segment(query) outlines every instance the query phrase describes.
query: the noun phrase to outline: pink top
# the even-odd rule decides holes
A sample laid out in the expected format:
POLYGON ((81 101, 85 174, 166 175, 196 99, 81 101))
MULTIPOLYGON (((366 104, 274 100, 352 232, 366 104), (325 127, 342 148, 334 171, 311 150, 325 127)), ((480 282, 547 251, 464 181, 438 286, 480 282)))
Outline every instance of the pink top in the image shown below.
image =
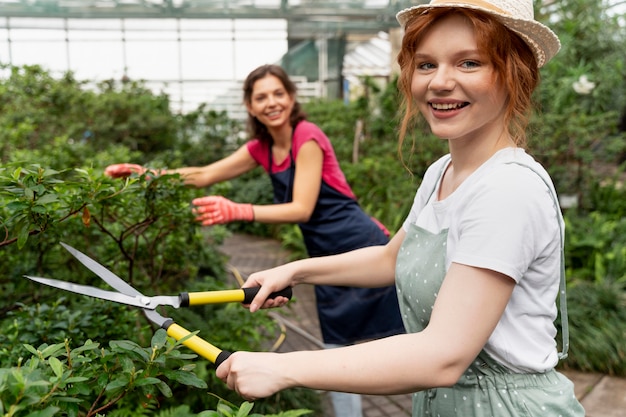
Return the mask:
MULTIPOLYGON (((315 140, 322 150, 323 155, 322 180, 334 189, 348 197, 357 200, 346 180, 337 160, 333 147, 328 138, 318 126, 308 121, 302 120, 296 127, 293 134, 291 149, 294 160, 296 160, 299 150, 304 143, 310 140, 315 140)), ((254 160, 269 173, 269 158, 270 146, 257 139, 253 139, 247 143, 247 148, 254 160)), ((271 171, 274 173, 286 170, 291 166, 291 158, 287 158, 279 164, 272 160, 272 167, 271 171)))

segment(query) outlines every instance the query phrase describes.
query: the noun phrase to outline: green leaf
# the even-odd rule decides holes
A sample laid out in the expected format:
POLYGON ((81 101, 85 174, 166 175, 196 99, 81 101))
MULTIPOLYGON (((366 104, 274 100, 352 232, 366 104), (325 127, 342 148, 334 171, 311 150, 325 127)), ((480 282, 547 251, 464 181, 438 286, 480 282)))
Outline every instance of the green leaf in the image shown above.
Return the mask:
POLYGON ((173 394, 170 388, 167 384, 162 381, 160 381, 157 385, 157 387, 162 394, 166 397, 170 398, 173 394))
POLYGON ((161 348, 166 345, 167 339, 167 333, 164 329, 160 328, 154 333, 154 334, 151 341, 151 346, 154 347, 161 348))
POLYGON ((17 244, 18 249, 23 249, 26 243, 29 236, 29 230, 25 228, 23 228, 19 231, 18 235, 17 244))
POLYGON ((57 343, 59 344, 55 344, 48 346, 41 351, 41 354, 44 359, 55 354, 60 351, 65 349, 65 344, 63 343, 57 343))
POLYGON ((121 365, 122 370, 127 373, 132 373, 135 368, 135 364, 131 358, 127 356, 123 356, 119 355, 122 356, 118 359, 121 365))
POLYGON ((70 356, 71 358, 75 358, 79 355, 78 354, 96 349, 99 347, 99 343, 95 343, 90 340, 87 340, 84 344, 84 345, 74 349, 70 352, 70 356))
POLYGON ((33 345, 27 344, 23 344, 22 346, 32 354, 34 355, 38 355, 37 349, 32 346, 33 345))
POLYGON ((6 205, 7 210, 18 212, 16 211, 21 211, 25 210, 31 206, 28 203, 20 201, 12 201, 6 205))
POLYGON ((25 416, 28 417, 49 417, 54 416, 59 410, 60 412, 60 408, 53 406, 49 406, 43 410, 35 411, 30 413, 25 416))
POLYGON ((79 398, 69 397, 58 397, 56 400, 60 402, 71 403, 80 403, 85 401, 79 398))
POLYGON ((236 417, 244 417, 248 416, 254 405, 254 403, 251 403, 246 401, 240 405, 240 407, 236 415, 236 417))
POLYGON ((208 387, 205 381, 199 378, 194 374, 190 372, 186 371, 178 370, 164 370, 163 372, 166 377, 171 380, 176 381, 182 384, 203 389, 208 387))
POLYGON ((225 416, 228 417, 233 417, 234 415, 233 411, 234 411, 231 407, 221 402, 216 406, 217 410, 220 414, 225 416))
POLYGON ((74 383, 87 381, 90 379, 86 377, 68 377, 65 382, 68 384, 74 384, 74 383))
POLYGON ((137 386, 154 385, 158 384, 158 383, 162 382, 160 379, 152 377, 147 377, 143 378, 140 378, 136 380, 135 380, 134 384, 137 386))
POLYGON ((55 357, 51 357, 47 360, 52 369, 55 375, 59 378, 61 378, 63 374, 63 366, 62 362, 55 357))
POLYGON ((127 387, 125 386, 128 386, 130 381, 128 376, 126 375, 122 375, 113 380, 109 383, 107 385, 105 389, 108 391, 112 391, 127 387))
POLYGON ((58 196, 57 194, 53 194, 47 193, 49 194, 45 194, 37 199, 35 203, 35 204, 40 205, 44 205, 49 204, 53 202, 59 201, 58 196))
POLYGON ((131 341, 127 340, 118 340, 116 341, 111 341, 109 344, 110 347, 115 350, 115 349, 133 352, 137 354, 145 360, 146 362, 150 360, 150 356, 145 349, 141 347, 137 344, 131 341))
POLYGON ((21 175, 22 169, 22 167, 17 167, 13 172, 12 177, 14 181, 19 181, 21 175))

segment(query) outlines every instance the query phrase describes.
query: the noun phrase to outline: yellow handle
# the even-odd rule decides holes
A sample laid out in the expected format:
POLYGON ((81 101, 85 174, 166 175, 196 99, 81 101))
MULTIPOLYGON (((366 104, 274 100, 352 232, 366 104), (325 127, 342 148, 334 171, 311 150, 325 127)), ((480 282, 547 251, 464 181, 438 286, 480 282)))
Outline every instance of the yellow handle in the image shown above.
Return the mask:
MULTIPOLYGON (((229 290, 211 291, 201 292, 181 293, 181 298, 183 301, 182 306, 188 306, 217 303, 240 302, 246 304, 250 304, 258 292, 261 287, 251 287, 253 288, 248 288, 229 290)), ((272 293, 267 298, 274 298, 280 296, 291 299, 292 295, 292 287, 288 287, 280 291, 272 293)))
POLYGON ((245 296, 243 289, 236 289, 234 290, 194 292, 188 293, 189 301, 189 306, 218 303, 241 302, 244 300, 245 296))
MULTIPOLYGON (((183 344, 198 354, 219 366, 220 363, 228 357, 231 353, 223 351, 196 335, 195 335, 182 342, 183 344)), ((167 334, 178 341, 192 333, 176 323, 171 323, 167 328, 167 334)))

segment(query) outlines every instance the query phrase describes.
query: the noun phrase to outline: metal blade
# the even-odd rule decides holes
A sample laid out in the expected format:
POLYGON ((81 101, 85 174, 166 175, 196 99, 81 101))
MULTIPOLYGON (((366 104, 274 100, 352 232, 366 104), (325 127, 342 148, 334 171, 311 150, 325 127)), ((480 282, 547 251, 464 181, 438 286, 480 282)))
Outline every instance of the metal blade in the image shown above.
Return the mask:
POLYGON ((53 287, 79 294, 102 299, 119 303, 143 308, 154 309, 158 304, 152 305, 150 297, 138 296, 133 296, 127 295, 117 292, 108 291, 93 287, 76 284, 64 281, 41 277, 28 276, 26 274, 25 277, 33 281, 53 287))
POLYGON ((167 322, 171 322, 171 319, 163 316, 159 314, 154 310, 143 309, 144 313, 147 318, 154 323, 163 328, 164 326, 167 322))
POLYGON ((76 249, 62 242, 60 242, 63 247, 85 266, 97 275, 115 289, 124 294, 131 296, 142 296, 144 295, 131 286, 125 281, 94 260, 90 258, 76 249))

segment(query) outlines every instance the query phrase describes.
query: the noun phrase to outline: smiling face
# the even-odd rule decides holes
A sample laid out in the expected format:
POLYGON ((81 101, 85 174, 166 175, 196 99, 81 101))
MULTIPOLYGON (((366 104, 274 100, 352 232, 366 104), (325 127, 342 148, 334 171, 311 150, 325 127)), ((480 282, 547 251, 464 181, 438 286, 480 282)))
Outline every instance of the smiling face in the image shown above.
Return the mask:
POLYGON ((285 87, 279 78, 273 75, 269 74, 254 82, 250 98, 246 105, 249 113, 266 126, 270 131, 279 129, 285 126, 289 126, 289 121, 295 102, 295 97, 289 94, 285 87))
POLYGON ((473 28, 466 18, 456 13, 439 20, 424 34, 415 51, 414 61, 415 65, 411 81, 411 93, 419 110, 436 136, 444 139, 493 140, 497 141, 506 129, 504 118, 506 99, 506 93, 501 83, 497 83, 493 66, 488 57, 479 51, 473 28))

